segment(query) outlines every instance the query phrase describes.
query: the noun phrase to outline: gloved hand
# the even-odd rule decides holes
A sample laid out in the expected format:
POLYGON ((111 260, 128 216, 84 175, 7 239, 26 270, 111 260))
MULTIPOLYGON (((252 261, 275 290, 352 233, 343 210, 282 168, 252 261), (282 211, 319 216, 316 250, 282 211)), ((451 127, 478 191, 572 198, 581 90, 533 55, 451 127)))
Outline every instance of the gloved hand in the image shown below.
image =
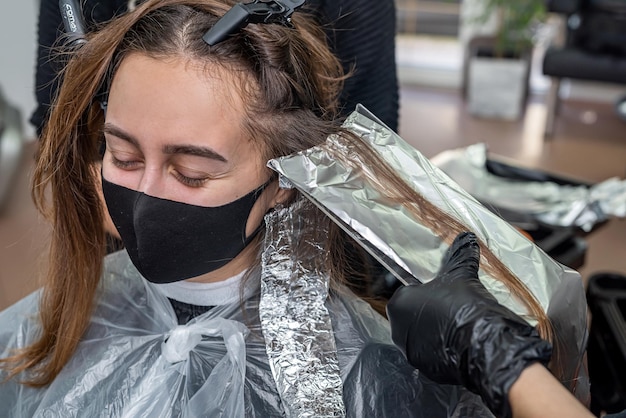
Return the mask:
POLYGON ((478 279, 480 249, 474 233, 463 233, 458 235, 443 258, 440 269, 434 280, 422 285, 403 286, 397 290, 387 305, 388 317, 391 325, 393 341, 405 354, 409 362, 433 381, 444 384, 459 384, 479 395, 494 414, 503 417, 512 415, 507 396, 510 388, 525 368, 535 362, 548 363, 551 355, 551 345, 540 338, 536 330, 513 312, 498 303, 478 279))

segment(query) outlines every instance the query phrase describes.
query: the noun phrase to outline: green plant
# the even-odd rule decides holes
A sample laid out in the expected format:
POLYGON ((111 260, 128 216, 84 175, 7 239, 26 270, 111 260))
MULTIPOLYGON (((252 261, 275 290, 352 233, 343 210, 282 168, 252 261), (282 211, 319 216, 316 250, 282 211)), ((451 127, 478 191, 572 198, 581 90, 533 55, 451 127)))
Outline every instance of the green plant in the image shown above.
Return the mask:
POLYGON ((534 44, 535 36, 538 26, 545 21, 547 14, 544 0, 481 0, 481 12, 477 18, 477 23, 484 23, 495 16, 497 24, 495 39, 494 55, 498 57, 518 57, 531 49, 534 44))

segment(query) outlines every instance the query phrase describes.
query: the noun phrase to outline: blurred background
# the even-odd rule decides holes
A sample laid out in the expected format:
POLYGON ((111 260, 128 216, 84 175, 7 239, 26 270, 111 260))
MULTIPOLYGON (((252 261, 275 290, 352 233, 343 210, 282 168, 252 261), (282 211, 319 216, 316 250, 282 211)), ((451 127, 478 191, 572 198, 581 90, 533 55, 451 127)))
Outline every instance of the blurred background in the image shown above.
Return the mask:
MULTIPOLYGON (((400 135, 430 159, 447 150, 462 148, 479 143, 486 144, 490 159, 518 169, 518 175, 540 176, 544 180, 559 179, 569 184, 593 185, 614 177, 623 180, 626 176, 626 107, 621 101, 626 97, 626 5, 618 0, 604 1, 585 0, 561 1, 527 0, 397 0, 397 71, 400 81, 400 135)), ((27 121, 35 106, 34 81, 38 1, 23 0, 10 4, 0 16, 0 89, 6 102, 0 102, 2 138, 0 146, 0 310, 38 287, 50 229, 34 208, 28 191, 36 142, 34 129, 27 121)), ((586 232, 576 228, 543 231, 541 236, 534 237, 549 254, 580 272, 585 284, 597 273, 626 274, 626 221, 619 217, 612 217, 586 232)), ((626 316, 626 301, 621 314, 626 316)))

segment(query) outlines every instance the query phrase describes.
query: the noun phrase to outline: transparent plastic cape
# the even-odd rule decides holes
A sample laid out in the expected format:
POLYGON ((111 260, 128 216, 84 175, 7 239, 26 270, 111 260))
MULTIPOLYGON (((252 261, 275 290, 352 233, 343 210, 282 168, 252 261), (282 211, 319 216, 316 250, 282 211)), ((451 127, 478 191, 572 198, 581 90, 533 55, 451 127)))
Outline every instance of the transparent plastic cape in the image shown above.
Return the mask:
MULTIPOLYGON (((292 348, 302 342, 297 335, 315 335, 316 331, 306 330, 289 335, 294 324, 284 320, 274 334, 264 335, 259 310, 262 275, 267 285, 277 286, 273 294, 279 298, 286 296, 275 280, 281 273, 292 272, 287 308, 303 313, 311 306, 309 291, 325 287, 322 271, 309 269, 297 256, 279 260, 303 235, 294 235, 295 240, 281 240, 289 229, 304 226, 283 216, 301 219, 288 210, 269 219, 268 228, 275 228, 265 241, 265 272, 251 273, 246 285, 249 296, 243 302, 215 307, 184 325, 179 325, 170 303, 156 287, 141 277, 124 250, 107 256, 94 312, 87 330, 70 360, 52 383, 40 390, 19 384, 16 378, 0 385, 2 415, 14 418, 47 417, 147 417, 230 417, 331 416, 366 417, 464 417, 469 409, 474 417, 491 417, 478 397, 457 387, 434 384, 409 365, 400 351, 392 344, 388 323, 366 303, 345 289, 322 295, 323 306, 313 307, 322 313, 319 328, 324 335, 308 346, 292 348), (287 382, 275 378, 276 361, 312 358, 324 353, 321 348, 328 349, 331 374, 307 377, 307 384, 321 384, 319 388, 298 387, 298 382, 289 381, 292 366, 308 372, 303 363, 278 363, 278 371, 285 370, 287 382), (327 399, 316 397, 327 405, 306 405, 299 395, 308 388, 314 397, 328 388, 331 392, 327 399), (266 346, 267 341, 292 345, 281 350, 266 346), (302 275, 313 286, 309 288, 300 288, 302 275), (325 318, 330 320, 332 336, 329 331, 325 318), (338 388, 336 376, 342 380, 338 388)), ((12 349, 23 347, 33 341, 38 331, 37 312, 40 293, 36 292, 0 313, 0 355, 5 358, 12 349)), ((307 319, 295 318, 306 325, 307 319)))
POLYGON ((588 232, 597 224, 613 217, 626 217, 626 180, 611 178, 591 186, 562 185, 547 181, 524 181, 508 179, 489 173, 486 166, 487 156, 486 144, 478 143, 465 148, 445 151, 432 158, 431 162, 457 182, 463 189, 482 202, 490 203, 502 208, 529 215, 544 224, 556 226, 574 226, 588 232))
MULTIPOLYGON (((553 325, 562 353, 560 368, 564 377, 564 384, 573 390, 578 398, 587 403, 589 396, 589 385, 584 358, 587 337, 586 316, 586 302, 581 277, 577 272, 556 262, 509 224, 487 209, 426 158, 380 122, 360 105, 345 121, 344 127, 359 136, 398 174, 422 196, 443 211, 451 215, 476 234, 509 269, 524 282, 545 310, 553 325)), ((400 280, 405 283, 427 282, 435 276, 447 245, 433 231, 421 224, 400 205, 384 197, 362 174, 368 167, 347 167, 327 152, 326 147, 348 152, 336 136, 331 136, 324 145, 292 155, 268 161, 268 166, 280 173, 283 187, 295 187, 327 214, 400 280)), ((498 301, 522 316, 527 316, 526 310, 511 294, 505 286, 488 275, 481 269, 478 276, 498 301)))

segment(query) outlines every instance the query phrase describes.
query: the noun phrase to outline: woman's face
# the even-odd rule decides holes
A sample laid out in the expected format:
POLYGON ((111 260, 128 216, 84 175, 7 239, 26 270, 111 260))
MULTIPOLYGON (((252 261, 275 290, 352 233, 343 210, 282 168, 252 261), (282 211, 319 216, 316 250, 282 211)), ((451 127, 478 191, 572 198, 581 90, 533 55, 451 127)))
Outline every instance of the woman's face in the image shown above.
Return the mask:
MULTIPOLYGON (((270 174, 263 159, 259 143, 251 140, 241 128, 244 109, 242 97, 231 76, 222 69, 216 71, 214 77, 209 78, 206 71, 195 65, 193 61, 178 59, 159 60, 140 54, 131 54, 123 60, 112 82, 109 97, 104 131, 106 146, 102 170, 104 178, 110 182, 156 197, 206 207, 220 206, 238 199, 268 181, 270 174)), ((283 201, 287 192, 278 188, 277 182, 273 182, 264 191, 253 207, 246 226, 247 235, 252 233, 261 222, 264 214, 278 202, 283 201)), ((242 252, 235 260, 201 280, 213 281, 227 278, 247 267, 249 261, 242 252)))

